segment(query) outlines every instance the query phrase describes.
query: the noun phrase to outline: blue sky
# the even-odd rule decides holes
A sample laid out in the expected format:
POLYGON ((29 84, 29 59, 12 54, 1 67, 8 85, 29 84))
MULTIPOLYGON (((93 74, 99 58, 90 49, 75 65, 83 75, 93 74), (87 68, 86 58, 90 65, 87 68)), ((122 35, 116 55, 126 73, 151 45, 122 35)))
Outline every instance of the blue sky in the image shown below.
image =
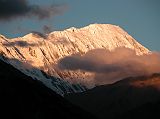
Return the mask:
POLYGON ((52 27, 53 30, 62 30, 73 26, 76 27, 82 27, 88 25, 92 23, 106 23, 118 25, 124 29, 138 41, 142 44, 148 48, 152 50, 160 51, 160 46, 159 48, 160 40, 159 36, 160 32, 160 12, 159 14, 160 8, 160 1, 158 0, 34 0, 30 0, 30 4, 48 5, 53 3, 56 4, 62 4, 66 6, 67 6, 63 14, 60 14, 51 18, 39 21, 40 20, 26 18, 16 19, 9 22, 0 22, 0 34, 2 34, 8 37, 14 37, 21 36, 29 32, 33 31, 37 31, 42 32, 42 28, 44 25, 48 25, 52 27))

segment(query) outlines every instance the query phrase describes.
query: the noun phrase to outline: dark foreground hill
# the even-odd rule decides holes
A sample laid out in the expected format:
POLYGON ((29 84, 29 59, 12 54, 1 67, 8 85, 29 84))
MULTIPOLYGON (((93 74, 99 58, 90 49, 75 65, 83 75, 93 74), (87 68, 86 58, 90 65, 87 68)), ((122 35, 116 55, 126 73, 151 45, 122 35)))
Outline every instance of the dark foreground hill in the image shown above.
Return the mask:
POLYGON ((43 85, 43 84, 36 80, 34 80, 30 77, 25 75, 10 65, 5 63, 2 61, 0 61, 0 119, 45 119, 66 118, 77 119, 90 118, 94 118, 93 116, 79 108, 73 105, 43 85))
POLYGON ((65 97, 73 103, 94 114, 100 118, 105 119, 137 119, 142 118, 147 119, 160 118, 160 74, 153 74, 155 75, 148 76, 132 77, 125 79, 122 80, 113 84, 109 85, 100 86, 90 90, 82 93, 66 95, 65 97))

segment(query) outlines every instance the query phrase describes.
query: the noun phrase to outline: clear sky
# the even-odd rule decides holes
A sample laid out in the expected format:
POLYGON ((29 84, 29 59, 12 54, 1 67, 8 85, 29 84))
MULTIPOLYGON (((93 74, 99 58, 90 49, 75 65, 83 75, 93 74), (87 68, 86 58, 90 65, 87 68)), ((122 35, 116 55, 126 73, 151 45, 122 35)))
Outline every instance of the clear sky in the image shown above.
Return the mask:
POLYGON ((54 3, 55 4, 62 4, 68 8, 65 8, 64 12, 48 19, 40 20, 25 18, 17 19, 7 22, 0 21, 0 34, 2 34, 8 37, 14 37, 21 36, 29 32, 34 31, 42 32, 42 28, 44 25, 48 25, 53 28, 51 29, 54 30, 62 30, 71 27, 82 27, 88 25, 92 23, 106 23, 118 25, 124 29, 138 41, 142 44, 148 48, 152 50, 160 51, 160 37, 159 39, 160 31, 160 0, 29 0, 31 5, 32 4, 47 5, 54 3))

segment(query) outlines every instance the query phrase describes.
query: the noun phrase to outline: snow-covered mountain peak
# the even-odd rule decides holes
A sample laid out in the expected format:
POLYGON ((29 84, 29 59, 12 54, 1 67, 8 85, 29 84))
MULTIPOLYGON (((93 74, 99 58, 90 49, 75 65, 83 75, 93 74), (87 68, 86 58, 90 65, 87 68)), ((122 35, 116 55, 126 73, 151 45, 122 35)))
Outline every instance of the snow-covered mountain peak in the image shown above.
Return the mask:
MULTIPOLYGON (((134 50, 139 55, 149 53, 149 50, 140 44, 132 37, 126 32, 118 26, 109 24, 92 24, 82 28, 76 28, 72 27, 63 31, 55 31, 47 35, 45 35, 38 33, 31 33, 24 36, 12 39, 8 39, 3 36, 0 36, 0 50, 1 54, 7 58, 11 59, 15 59, 20 62, 24 62, 34 67, 31 71, 26 70, 24 66, 19 66, 19 64, 15 64, 12 62, 11 64, 21 70, 28 74, 34 76, 32 77, 40 78, 40 80, 53 89, 60 90, 62 89, 61 84, 65 85, 66 81, 73 83, 84 84, 89 84, 93 79, 93 74, 87 72, 77 71, 62 71, 56 68, 55 66, 60 59, 70 55, 78 53, 83 54, 91 50, 100 48, 109 50, 113 50, 118 47, 126 47, 134 50), (45 72, 47 75, 57 77, 62 80, 56 80, 53 84, 53 80, 48 80, 40 76, 44 75, 39 73, 42 71, 45 72), (32 72, 39 72, 37 74, 32 72), (57 85, 52 87, 52 85, 57 85)), ((68 84, 64 88, 69 91, 70 89, 66 87, 71 87, 72 85, 68 84)), ((77 88, 73 90, 76 92, 77 88)), ((9 64, 11 62, 8 60, 9 64)), ((78 91, 83 91, 82 89, 78 91)))

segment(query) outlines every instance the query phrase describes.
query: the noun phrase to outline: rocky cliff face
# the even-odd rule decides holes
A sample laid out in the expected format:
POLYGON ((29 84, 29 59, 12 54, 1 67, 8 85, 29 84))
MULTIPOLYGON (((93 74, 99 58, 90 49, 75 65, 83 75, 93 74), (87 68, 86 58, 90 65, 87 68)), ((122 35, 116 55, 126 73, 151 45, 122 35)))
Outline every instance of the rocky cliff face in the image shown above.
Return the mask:
POLYGON ((78 53, 83 54, 90 50, 94 49, 101 48, 112 50, 118 47, 125 47, 130 48, 136 51, 137 55, 147 54, 150 51, 137 42, 134 38, 129 35, 122 29, 118 26, 107 24, 92 24, 81 29, 74 28, 70 28, 63 31, 56 31, 51 33, 46 36, 41 35, 36 33, 32 33, 28 34, 23 37, 14 38, 12 39, 8 39, 1 35, 0 38, 0 48, 1 58, 16 67, 23 72, 35 78, 40 80, 49 87, 57 92, 64 93, 61 86, 67 83, 67 85, 62 88, 68 91, 65 92, 71 92, 69 87, 73 87, 71 89, 75 92, 81 92, 85 90, 82 86, 78 85, 75 89, 70 83, 84 84, 89 84, 93 78, 93 74, 87 72, 77 71, 62 71, 55 67, 55 66, 60 59, 70 55, 78 53), (42 71, 51 77, 57 77, 56 80, 48 80, 41 71, 42 71))

